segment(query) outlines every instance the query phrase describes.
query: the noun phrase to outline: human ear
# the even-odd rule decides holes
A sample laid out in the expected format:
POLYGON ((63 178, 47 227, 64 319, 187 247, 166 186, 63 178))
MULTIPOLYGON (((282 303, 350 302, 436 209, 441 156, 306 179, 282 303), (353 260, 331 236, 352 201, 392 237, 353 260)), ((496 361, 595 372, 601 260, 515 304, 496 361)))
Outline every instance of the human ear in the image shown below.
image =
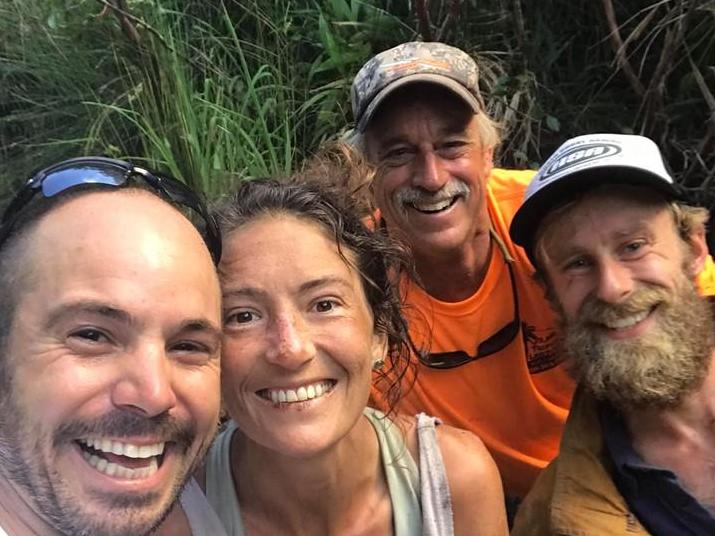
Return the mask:
POLYGON ((382 368, 384 365, 388 347, 387 340, 387 335, 383 333, 379 333, 375 332, 373 335, 372 348, 371 354, 373 359, 372 366, 375 370, 382 368))
POLYGON ((687 245, 690 251, 691 256, 688 264, 693 277, 697 276, 702 270, 709 254, 708 250, 705 230, 703 226, 699 226, 698 228, 692 230, 688 238, 687 245))
POLYGON ((483 176, 487 177, 490 175, 493 168, 494 146, 488 147, 483 149, 483 176))

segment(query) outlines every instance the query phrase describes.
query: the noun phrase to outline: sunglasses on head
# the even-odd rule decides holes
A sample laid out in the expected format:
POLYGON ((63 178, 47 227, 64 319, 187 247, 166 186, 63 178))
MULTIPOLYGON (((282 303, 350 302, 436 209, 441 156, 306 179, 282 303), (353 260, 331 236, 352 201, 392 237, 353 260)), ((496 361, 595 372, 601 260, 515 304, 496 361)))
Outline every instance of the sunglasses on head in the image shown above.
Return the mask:
POLYGON ((8 205, 0 221, 0 245, 7 239, 24 210, 39 191, 46 198, 51 198, 59 194, 81 186, 96 185, 118 188, 140 180, 161 197, 172 204, 191 211, 190 219, 201 235, 215 263, 218 264, 221 256, 221 242, 218 226, 201 199, 191 188, 172 177, 142 168, 121 160, 99 157, 81 157, 67 160, 51 166, 38 172, 24 184, 8 205))
POLYGON ((471 356, 464 350, 434 353, 418 353, 420 362, 426 366, 437 369, 448 369, 458 367, 499 352, 509 345, 516 337, 520 330, 521 324, 515 277, 513 271, 512 260, 501 240, 492 231, 492 237, 496 237, 496 241, 504 256, 509 275, 512 293, 514 316, 510 322, 478 345, 476 349, 476 355, 471 356))

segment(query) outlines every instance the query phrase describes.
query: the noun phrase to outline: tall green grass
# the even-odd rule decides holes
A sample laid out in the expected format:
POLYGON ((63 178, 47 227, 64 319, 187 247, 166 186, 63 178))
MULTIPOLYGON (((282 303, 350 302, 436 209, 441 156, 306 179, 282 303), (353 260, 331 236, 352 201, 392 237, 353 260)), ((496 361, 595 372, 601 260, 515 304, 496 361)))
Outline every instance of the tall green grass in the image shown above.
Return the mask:
POLYGON ((0 182, 6 184, 21 180, 33 167, 77 154, 79 148, 85 141, 92 114, 87 102, 113 99, 122 90, 116 69, 108 52, 107 36, 102 23, 94 23, 86 18, 86 6, 80 4, 66 9, 63 2, 49 0, 45 3, 7 0, 0 5, 0 84, 0 182))
MULTIPOLYGON (((356 0, 328 0, 324 2, 244 1, 201 2, 172 0, 127 2, 132 9, 129 21, 141 38, 138 43, 124 32, 111 12, 98 19, 99 5, 80 1, 76 9, 85 15, 72 23, 53 29, 47 25, 47 5, 24 15, 22 3, 13 4, 12 16, 26 18, 47 34, 41 40, 42 46, 18 58, 10 45, 1 55, 22 69, 23 76, 9 85, 17 89, 25 80, 49 75, 55 85, 67 89, 77 122, 73 136, 57 139, 67 152, 98 153, 144 160, 148 165, 163 168, 213 197, 226 190, 238 179, 266 175, 285 175, 324 140, 336 136, 349 120, 349 88, 354 72, 386 39, 413 35, 411 29, 385 11, 356 0), (78 34, 79 27, 91 28, 94 33, 85 37, 93 46, 81 45, 78 50, 82 54, 99 51, 85 62, 88 75, 79 87, 64 78, 79 72, 68 58, 56 58, 52 42, 78 34), (98 76, 97 64, 106 64, 111 83, 98 76), (47 65, 39 58, 50 58, 53 63, 47 65), (110 86, 113 91, 97 91, 110 86)), ((19 140, 17 154, 51 156, 46 162, 58 157, 26 138, 19 140)), ((12 138, 8 123, 0 121, 0 131, 12 138)), ((36 124, 36 116, 21 125, 26 132, 36 124)), ((5 101, 18 114, 18 102, 5 101)), ((36 115, 38 102, 27 105, 36 115)), ((47 137, 49 130, 40 127, 39 135, 47 137)))
POLYGON ((597 131, 639 132, 658 140, 676 177, 706 196, 715 188, 715 4, 712 0, 637 0, 611 3, 623 46, 617 51, 602 2, 545 0, 538 2, 486 0, 416 2, 361 0, 125 0, 130 17, 122 27, 114 13, 103 11, 104 0, 6 0, 0 4, 0 184, 23 177, 30 168, 84 152, 136 158, 167 170, 214 196, 244 177, 286 173, 328 138, 338 135, 350 122, 349 87, 356 70, 374 53, 409 39, 435 37, 465 49, 479 59, 482 85, 490 113, 504 125, 505 139, 500 159, 505 166, 536 166, 568 136, 597 131), (631 78, 616 60, 619 56, 631 64, 631 78), (130 37, 126 23, 134 29, 141 42, 130 37))
POLYGON ((297 87, 283 57, 265 48, 261 63, 252 61, 246 49, 251 46, 241 40, 226 9, 215 14, 214 26, 187 13, 165 9, 151 13, 146 22, 160 35, 147 34, 134 63, 117 58, 128 91, 110 103, 96 102, 92 104, 101 112, 92 123, 89 136, 93 143, 122 145, 122 140, 116 138, 112 126, 116 119, 131 126, 136 136, 123 149, 144 157, 149 165, 162 168, 211 195, 216 195, 229 187, 231 182, 242 177, 288 173, 296 157, 296 135, 302 119, 297 112, 302 99, 296 97, 297 87))

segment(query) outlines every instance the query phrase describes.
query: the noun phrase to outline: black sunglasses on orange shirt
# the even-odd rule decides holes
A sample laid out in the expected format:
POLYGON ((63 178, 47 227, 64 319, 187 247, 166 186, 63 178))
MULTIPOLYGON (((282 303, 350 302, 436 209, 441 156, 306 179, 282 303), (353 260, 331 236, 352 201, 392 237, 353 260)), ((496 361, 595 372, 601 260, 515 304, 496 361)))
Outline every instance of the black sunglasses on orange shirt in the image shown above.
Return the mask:
POLYGON ((511 321, 477 346, 476 355, 470 356, 466 351, 460 350, 447 352, 429 353, 418 353, 419 361, 427 367, 438 369, 449 369, 458 367, 499 352, 513 342, 520 330, 521 324, 516 283, 512 265, 513 261, 501 239, 491 230, 491 235, 503 255, 508 270, 512 293, 514 315, 511 321))

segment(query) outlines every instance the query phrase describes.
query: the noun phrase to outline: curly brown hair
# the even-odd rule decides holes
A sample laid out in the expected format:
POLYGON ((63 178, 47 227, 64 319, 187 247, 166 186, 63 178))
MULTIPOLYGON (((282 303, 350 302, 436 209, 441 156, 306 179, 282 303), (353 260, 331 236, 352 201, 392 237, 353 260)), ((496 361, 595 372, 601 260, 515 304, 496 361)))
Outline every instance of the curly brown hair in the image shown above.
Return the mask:
POLYGON ((402 381, 408 371, 414 364, 411 357, 416 350, 409 335, 407 323, 402 314, 402 302, 399 285, 401 275, 413 272, 410 256, 403 246, 389 237, 382 228, 374 226, 369 218, 369 202, 350 185, 362 187, 369 183, 370 171, 359 158, 348 162, 344 159, 354 157, 346 146, 338 146, 337 153, 333 150, 315 157, 301 172, 284 181, 271 178, 259 178, 241 183, 236 191, 216 203, 213 210, 223 238, 249 222, 268 214, 289 214, 318 224, 334 237, 342 258, 358 272, 375 324, 375 330, 386 337, 388 349, 385 367, 377 372, 379 385, 388 407, 387 415, 392 413, 402 393, 402 381), (349 250, 356 261, 352 263, 343 248, 349 250))

